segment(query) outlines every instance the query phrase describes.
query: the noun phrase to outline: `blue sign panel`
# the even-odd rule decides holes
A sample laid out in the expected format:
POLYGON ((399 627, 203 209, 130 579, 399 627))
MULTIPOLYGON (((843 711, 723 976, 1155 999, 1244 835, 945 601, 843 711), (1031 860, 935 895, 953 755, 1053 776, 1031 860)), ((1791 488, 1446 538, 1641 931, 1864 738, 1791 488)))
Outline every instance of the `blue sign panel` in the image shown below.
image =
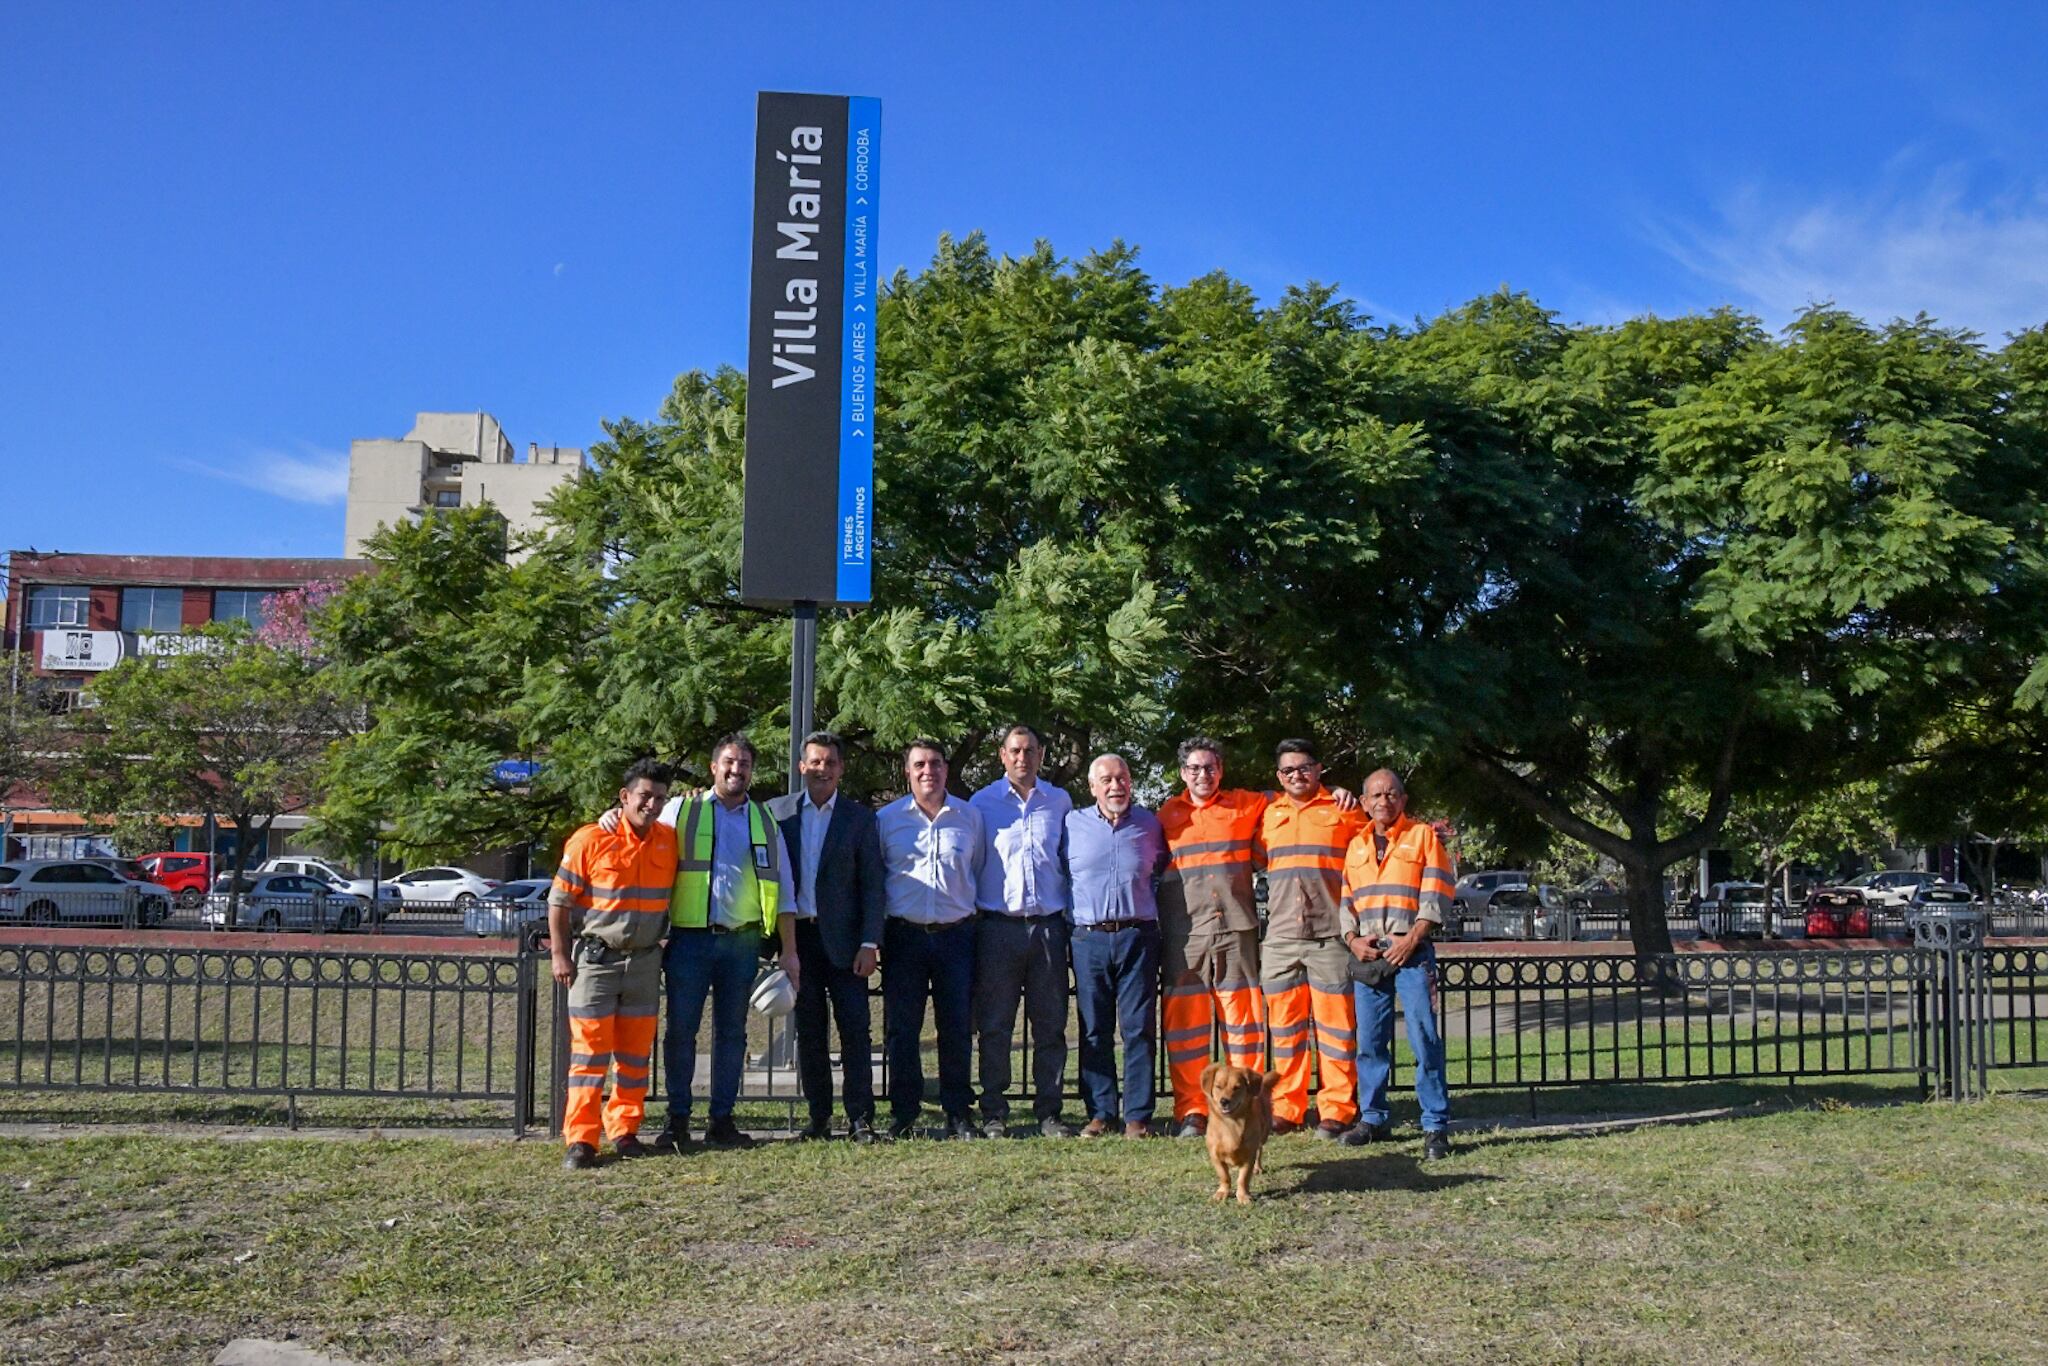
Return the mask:
POLYGON ((848 100, 843 294, 842 415, 839 449, 839 506, 840 542, 836 575, 838 601, 846 604, 871 600, 870 550, 872 517, 873 449, 875 242, 880 187, 879 100, 855 96, 848 100))
POLYGON ((494 779, 497 784, 508 787, 529 784, 542 766, 537 760, 500 760, 494 767, 494 779))

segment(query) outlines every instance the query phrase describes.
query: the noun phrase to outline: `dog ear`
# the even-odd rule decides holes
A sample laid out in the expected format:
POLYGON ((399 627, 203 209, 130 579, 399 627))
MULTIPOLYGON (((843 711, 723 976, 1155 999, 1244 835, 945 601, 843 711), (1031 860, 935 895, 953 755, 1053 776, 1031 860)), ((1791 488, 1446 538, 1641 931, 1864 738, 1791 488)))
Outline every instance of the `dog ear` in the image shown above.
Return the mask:
POLYGON ((1269 1071, 1264 1074, 1261 1080, 1261 1088, 1264 1093, 1270 1096, 1281 1080, 1280 1073, 1273 1071, 1269 1071))
POLYGON ((1199 1087, 1203 1092, 1207 1092, 1213 1084, 1215 1078, 1226 1065, 1222 1062, 1210 1062, 1203 1070, 1200 1076, 1199 1087))

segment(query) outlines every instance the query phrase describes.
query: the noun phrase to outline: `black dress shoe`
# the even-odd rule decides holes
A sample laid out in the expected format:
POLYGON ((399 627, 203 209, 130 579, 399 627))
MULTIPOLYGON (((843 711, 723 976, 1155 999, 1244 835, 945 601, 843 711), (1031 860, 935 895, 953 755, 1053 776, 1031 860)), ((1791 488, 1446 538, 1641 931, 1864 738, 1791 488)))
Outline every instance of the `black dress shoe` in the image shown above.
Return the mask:
POLYGON ((1389 1126, 1383 1123, 1375 1124, 1361 1120, 1342 1134, 1339 1141, 1345 1146, 1360 1146, 1365 1144, 1387 1141, 1390 1132, 1389 1126))
POLYGON ((968 1116, 950 1116, 946 1121, 943 1132, 943 1138, 957 1140, 971 1140, 983 1138, 983 1133, 968 1116))
POLYGON ((689 1132, 687 1122, 665 1125, 649 1146, 653 1152, 661 1154, 673 1154, 678 1152, 689 1143, 689 1132))
POLYGON ((801 1130, 797 1136, 801 1141, 814 1141, 829 1140, 831 1136, 831 1128, 830 1121, 825 1119, 814 1119, 801 1130))
POLYGON ((1425 1162, 1448 1158, 1451 1154, 1451 1145, 1447 1134, 1440 1131, 1425 1133, 1421 1157, 1425 1162))
POLYGON ((1061 1139, 1074 1137, 1077 1132, 1075 1127, 1056 1115, 1040 1121, 1039 1132, 1043 1137, 1061 1139))
POLYGON ((648 1156, 651 1150, 634 1135, 626 1135, 616 1140, 614 1146, 617 1156, 622 1159, 635 1159, 648 1156))
POLYGON ((592 1144, 576 1142, 567 1146, 562 1163, 565 1170, 585 1170, 594 1168, 598 1165, 596 1149, 592 1144))
POLYGON ((856 1120, 850 1124, 848 1137, 851 1142, 863 1145, 871 1145, 878 1142, 878 1136, 872 1123, 866 1120, 856 1120))
POLYGON ((739 1129, 730 1116, 721 1118, 713 1118, 709 1123, 705 1132, 705 1142, 711 1146, 725 1148, 752 1148, 756 1140, 739 1129))
POLYGON ((914 1136, 917 1130, 916 1120, 896 1120, 889 1126, 888 1135, 891 1140, 905 1140, 914 1136))

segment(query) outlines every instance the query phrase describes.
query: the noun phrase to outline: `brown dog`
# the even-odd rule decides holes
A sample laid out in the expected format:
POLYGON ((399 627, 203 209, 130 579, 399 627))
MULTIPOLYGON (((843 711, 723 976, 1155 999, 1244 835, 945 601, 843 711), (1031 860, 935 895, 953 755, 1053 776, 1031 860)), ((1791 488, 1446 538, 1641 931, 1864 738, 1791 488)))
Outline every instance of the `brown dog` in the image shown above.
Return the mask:
POLYGON ((1221 1202, 1230 1196, 1234 1187, 1237 1203, 1250 1204, 1250 1176, 1262 1171, 1261 1151, 1272 1129, 1271 1096, 1280 1076, 1274 1072, 1263 1073, 1218 1062, 1207 1065, 1201 1076, 1201 1086, 1209 1104, 1207 1143, 1209 1158, 1220 1182, 1211 1199, 1221 1202))

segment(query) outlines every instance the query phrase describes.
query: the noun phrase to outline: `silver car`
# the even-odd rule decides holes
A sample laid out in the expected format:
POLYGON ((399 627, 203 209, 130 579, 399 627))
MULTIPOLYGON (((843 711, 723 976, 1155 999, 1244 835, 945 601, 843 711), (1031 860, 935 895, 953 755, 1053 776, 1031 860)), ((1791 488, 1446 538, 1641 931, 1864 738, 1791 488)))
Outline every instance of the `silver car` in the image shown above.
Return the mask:
POLYGON ((524 938, 533 933, 545 933, 547 918, 547 898, 552 878, 509 880, 464 908, 464 930, 479 937, 498 936, 524 938))
POLYGON ((1566 892, 1551 884, 1504 884, 1494 888, 1482 918, 1482 937, 1491 940, 1560 940, 1572 937, 1571 900, 1566 892))
MULTIPOLYGON (((235 916, 235 929, 263 931, 353 932, 366 921, 369 904, 367 899, 331 890, 324 880, 301 874, 257 873, 240 875, 241 893, 235 916)), ((211 929, 226 929, 234 875, 224 874, 217 878, 201 920, 211 929)))
POLYGON ((0 919, 47 925, 63 922, 116 927, 159 925, 169 917, 174 896, 167 887, 122 876, 100 860, 18 860, 0 864, 0 919))

